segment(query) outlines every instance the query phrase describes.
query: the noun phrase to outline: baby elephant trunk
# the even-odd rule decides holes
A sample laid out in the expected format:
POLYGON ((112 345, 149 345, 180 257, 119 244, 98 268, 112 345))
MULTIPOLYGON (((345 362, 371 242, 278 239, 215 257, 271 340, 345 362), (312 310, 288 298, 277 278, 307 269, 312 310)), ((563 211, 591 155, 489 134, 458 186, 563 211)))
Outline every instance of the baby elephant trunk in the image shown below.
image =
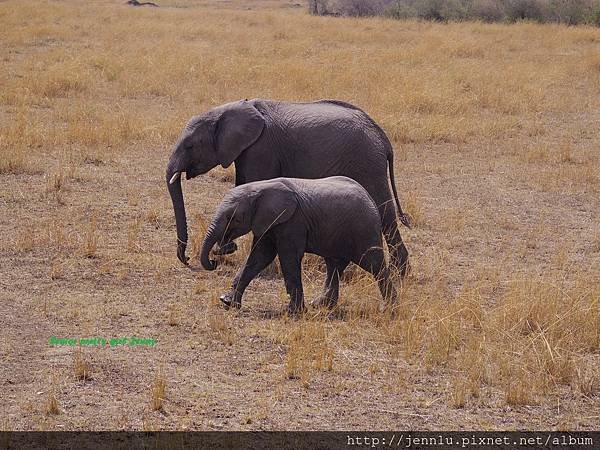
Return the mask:
POLYGON ((211 224, 208 229, 204 240, 202 246, 200 254, 200 261, 203 267, 207 270, 215 270, 217 266, 217 262, 209 257, 210 252, 217 242, 222 235, 224 230, 220 229, 219 225, 217 220, 215 219, 211 224))

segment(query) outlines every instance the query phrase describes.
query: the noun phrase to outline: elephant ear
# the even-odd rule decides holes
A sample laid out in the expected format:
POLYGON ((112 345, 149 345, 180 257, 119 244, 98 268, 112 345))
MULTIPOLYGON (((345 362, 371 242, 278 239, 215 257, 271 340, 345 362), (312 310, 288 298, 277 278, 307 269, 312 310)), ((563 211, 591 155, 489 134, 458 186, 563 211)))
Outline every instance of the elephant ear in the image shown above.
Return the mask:
POLYGON ((245 101, 241 101, 232 105, 223 112, 217 124, 216 135, 216 147, 217 157, 222 167, 227 168, 241 153, 255 142, 260 136, 265 125, 264 119, 257 109, 245 101))
POLYGON ((272 228, 289 220, 293 215, 297 207, 297 200, 294 192, 286 186, 278 182, 271 187, 262 190, 255 200, 254 207, 254 212, 252 220, 252 231, 255 237, 259 237, 272 228))

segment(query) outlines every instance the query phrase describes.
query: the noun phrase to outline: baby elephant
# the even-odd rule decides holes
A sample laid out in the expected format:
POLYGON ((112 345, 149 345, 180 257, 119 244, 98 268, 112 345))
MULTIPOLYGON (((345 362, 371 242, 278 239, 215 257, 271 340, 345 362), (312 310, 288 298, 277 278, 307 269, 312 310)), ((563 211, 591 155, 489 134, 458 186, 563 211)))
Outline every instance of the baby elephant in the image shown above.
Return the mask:
POLYGON ((381 222, 377 207, 365 189, 352 179, 341 176, 319 179, 279 178, 249 183, 233 188, 220 205, 209 227, 200 252, 200 260, 206 270, 215 270, 217 263, 209 258, 209 254, 215 243, 227 243, 252 231, 254 237, 251 251, 245 264, 236 275, 231 290, 220 298, 227 307, 241 308, 242 295, 249 284, 278 254, 287 292, 290 296, 289 313, 295 314, 305 309, 301 276, 301 262, 305 252, 316 254, 325 258, 327 270, 324 294, 311 303, 316 306, 335 307, 339 293, 339 278, 350 261, 371 273, 377 278, 382 296, 388 304, 395 302, 396 295, 382 249, 381 222))

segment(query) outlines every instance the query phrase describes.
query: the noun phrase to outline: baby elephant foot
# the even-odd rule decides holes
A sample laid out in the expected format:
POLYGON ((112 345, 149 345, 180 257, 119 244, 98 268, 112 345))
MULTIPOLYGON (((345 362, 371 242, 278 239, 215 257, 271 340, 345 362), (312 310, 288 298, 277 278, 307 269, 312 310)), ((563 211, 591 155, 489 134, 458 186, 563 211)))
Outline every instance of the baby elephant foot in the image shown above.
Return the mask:
POLYGON ((237 245, 233 241, 222 245, 212 251, 216 255, 226 255, 234 253, 237 249, 237 245))
POLYGON ((335 307, 337 302, 333 299, 323 294, 311 301, 310 305, 313 307, 317 308, 321 308, 325 307, 330 308, 330 309, 335 307))
POLYGON ((227 293, 220 296, 219 298, 222 303, 223 307, 228 310, 229 309, 233 307, 233 308, 240 309, 241 307, 241 298, 237 298, 237 297, 234 292, 231 291, 227 293))

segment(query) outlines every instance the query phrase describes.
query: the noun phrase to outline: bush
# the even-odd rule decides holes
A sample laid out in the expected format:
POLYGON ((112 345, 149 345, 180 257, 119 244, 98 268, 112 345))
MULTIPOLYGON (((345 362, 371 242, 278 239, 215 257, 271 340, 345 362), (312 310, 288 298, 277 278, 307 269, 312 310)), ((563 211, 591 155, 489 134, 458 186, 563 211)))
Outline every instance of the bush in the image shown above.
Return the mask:
POLYGON ((405 19, 412 18, 417 16, 415 9, 409 5, 404 2, 398 2, 394 2, 386 8, 385 13, 388 16, 397 19, 405 19))
POLYGON ((468 18, 468 13, 465 1, 455 0, 424 0, 416 3, 417 13, 417 17, 422 19, 443 22, 450 20, 462 20, 468 18))
POLYGON ((337 10, 341 15, 358 17, 382 15, 386 8, 386 4, 390 3, 389 1, 381 0, 372 0, 368 1, 362 0, 337 0, 337 10))
POLYGON ((329 14, 328 4, 328 0, 309 0, 308 3, 309 13, 313 15, 325 15, 329 14))
POLYGON ((487 22, 498 22, 502 21, 505 17, 505 15, 502 3, 496 0, 474 0, 471 9, 471 14, 473 18, 481 20, 487 22))
POLYGON ((574 25, 582 23, 600 26, 600 0, 309 0, 308 5, 310 14, 324 15, 365 16, 386 15, 397 19, 418 18, 425 20, 440 22, 462 20, 481 20, 487 22, 492 22, 530 20, 541 22, 549 21, 574 25))
POLYGON ((543 3, 539 0, 508 0, 506 3, 506 12, 507 20, 512 22, 520 20, 532 20, 542 22, 545 17, 543 3))
POLYGON ((586 16, 585 21, 586 24, 592 25, 600 27, 600 4, 592 7, 586 16))
POLYGON ((561 23, 565 23, 571 25, 579 24, 583 22, 586 14, 586 10, 589 6, 589 1, 585 0, 551 0, 549 7, 552 20, 561 23))

